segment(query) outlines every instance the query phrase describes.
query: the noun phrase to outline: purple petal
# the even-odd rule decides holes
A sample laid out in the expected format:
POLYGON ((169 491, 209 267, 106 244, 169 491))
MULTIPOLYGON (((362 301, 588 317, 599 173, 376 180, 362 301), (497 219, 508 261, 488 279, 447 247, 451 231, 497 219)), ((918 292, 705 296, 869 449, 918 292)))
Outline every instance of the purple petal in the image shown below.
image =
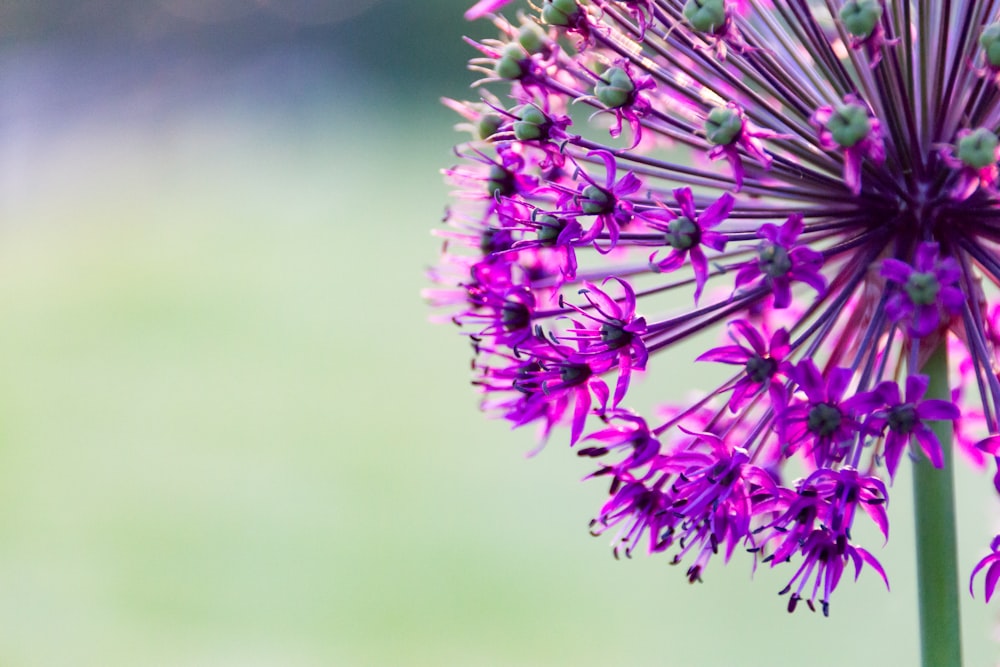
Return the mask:
POLYGON ((716 226, 728 217, 734 206, 735 200, 733 196, 727 192, 702 212, 698 219, 699 226, 704 229, 716 226))
POLYGON ((782 226, 779 231, 777 237, 777 242, 786 247, 791 247, 794 242, 802 232, 804 228, 804 215, 797 213, 790 216, 782 226))
POLYGON ((887 258, 882 261, 880 271, 880 275, 889 280, 903 284, 907 282, 914 269, 904 262, 893 258, 887 258))
POLYGON ((929 376, 918 374, 908 375, 905 384, 905 399, 907 403, 917 403, 925 393, 929 385, 929 376))
POLYGON ((918 417, 922 420, 953 420, 958 419, 961 415, 959 408, 952 402, 940 399, 928 399, 917 404, 915 410, 918 417))
POLYGON ((697 219, 701 222, 698 218, 691 188, 685 187, 675 189, 673 192, 674 197, 683 215, 693 221, 697 219))
POLYGON ((510 2, 510 0, 481 0, 464 13, 464 18, 471 21, 479 18, 488 13, 493 12, 510 2))
POLYGON ((728 364, 741 365, 745 364, 751 357, 750 353, 743 347, 733 345, 731 346, 724 346, 711 349, 697 357, 695 361, 708 361, 728 364))
POLYGON ((942 449, 937 437, 930 428, 923 424, 918 424, 913 433, 920 444, 923 451, 934 466, 939 469, 944 466, 942 449))
POLYGON ((939 253, 939 244, 931 242, 923 242, 917 248, 914 264, 914 266, 918 272, 928 272, 932 271, 939 253))

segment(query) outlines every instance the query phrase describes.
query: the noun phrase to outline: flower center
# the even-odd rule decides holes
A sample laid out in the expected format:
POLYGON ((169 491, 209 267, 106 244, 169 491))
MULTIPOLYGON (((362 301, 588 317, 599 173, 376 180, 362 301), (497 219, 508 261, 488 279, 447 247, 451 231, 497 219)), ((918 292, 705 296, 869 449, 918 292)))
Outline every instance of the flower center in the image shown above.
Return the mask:
POLYGON ((558 238, 565 226, 565 221, 553 216, 545 214, 538 217, 536 221, 539 225, 537 233, 538 240, 542 246, 549 247, 556 245, 558 238))
POLYGON ((729 145, 737 139, 743 128, 743 122, 739 114, 735 109, 727 107, 715 107, 708 113, 704 126, 707 140, 714 145, 729 145))
POLYGON ((613 67, 605 72, 604 77, 595 84, 594 92, 596 97, 606 106, 610 108, 619 108, 628 105, 632 100, 635 85, 627 73, 622 68, 613 67))
POLYGON ((667 244, 678 250, 686 250, 697 245, 700 239, 700 231, 698 227, 692 220, 685 216, 681 216, 669 222, 668 230, 665 234, 665 240, 667 244))
POLYGON ((745 368, 747 375, 753 383, 763 383, 769 379, 777 370, 777 363, 773 359, 761 357, 760 355, 755 355, 746 362, 745 368))
POLYGON ((560 371, 560 377, 563 383, 568 385, 579 384, 588 378, 591 374, 591 370, 589 366, 585 364, 566 364, 561 366, 560 371))
POLYGON ((827 437, 833 435, 841 424, 842 418, 842 413, 836 406, 826 403, 820 403, 810 409, 807 418, 807 427, 810 432, 820 437, 827 437))
POLYGON ((505 331, 512 331, 524 328, 528 326, 530 322, 530 313, 527 307, 521 303, 508 301, 503 304, 501 311, 501 322, 505 331))
POLYGON ((768 244, 759 252, 759 261, 758 265, 762 273, 772 278, 778 278, 787 274, 792 269, 792 262, 786 249, 780 246, 768 244))
POLYGON ((913 431, 919 420, 915 408, 909 404, 892 407, 887 416, 888 425, 890 429, 895 432, 904 434, 908 434, 913 431))
POLYGON ((941 287, 935 275, 931 272, 923 273, 915 272, 908 277, 905 289, 912 302, 916 305, 933 305, 936 301, 936 299, 941 287))
POLYGON ((596 185, 590 184, 583 189, 580 201, 580 205, 583 212, 587 214, 602 214, 610 212, 613 207, 613 201, 609 194, 596 185))
POLYGON ((624 330, 624 323, 619 320, 612 320, 602 325, 600 331, 602 342, 606 344, 610 350, 617 349, 626 345, 631 341, 631 333, 624 330))
POLYGON ((843 148, 848 148, 852 147, 867 137, 871 129, 871 123, 866 108, 858 104, 845 104, 835 108, 826 125, 834 141, 843 148))

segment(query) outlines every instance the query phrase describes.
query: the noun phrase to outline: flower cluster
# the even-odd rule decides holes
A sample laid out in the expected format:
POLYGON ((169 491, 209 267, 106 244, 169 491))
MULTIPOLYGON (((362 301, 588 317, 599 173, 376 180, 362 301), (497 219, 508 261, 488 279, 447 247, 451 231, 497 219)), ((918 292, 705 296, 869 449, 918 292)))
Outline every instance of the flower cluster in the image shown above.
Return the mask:
MULTIPOLYGON (((999 457, 1000 411, 997 346, 1000 341, 1000 193, 997 189, 1000 117, 1000 16, 981 2, 915 3, 878 0, 546 0, 526 14, 503 0, 481 0, 466 15, 493 21, 499 38, 475 42, 478 100, 445 100, 473 137, 456 148, 461 163, 444 171, 457 200, 439 233, 446 245, 427 297, 474 341, 474 383, 482 393, 484 410, 517 426, 534 425, 543 441, 559 428, 609 484, 609 497, 591 524, 594 534, 612 534, 615 553, 665 552, 697 582, 713 560, 748 551, 757 564, 786 570, 789 611, 801 602, 825 612, 844 571, 885 574, 876 557, 852 538, 855 521, 868 521, 888 539, 887 488, 905 455, 941 467, 947 458, 934 428, 954 430, 956 445, 975 466, 999 457), (641 415, 627 406, 640 374, 678 377, 678 343, 707 339, 696 365, 719 382, 696 399, 641 415), (953 391, 935 391, 923 364, 944 349, 950 353, 953 391)), ((987 599, 1000 579, 1000 538, 974 572, 985 571, 987 599)))

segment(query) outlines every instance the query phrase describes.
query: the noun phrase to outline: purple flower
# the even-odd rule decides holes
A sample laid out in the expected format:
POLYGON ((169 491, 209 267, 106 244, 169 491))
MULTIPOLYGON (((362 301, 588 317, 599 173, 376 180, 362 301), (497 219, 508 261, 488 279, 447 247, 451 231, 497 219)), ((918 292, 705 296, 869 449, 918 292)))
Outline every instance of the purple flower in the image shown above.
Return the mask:
POLYGON ((672 192, 682 215, 677 215, 665 207, 656 217, 651 212, 647 217, 647 225, 664 232, 664 242, 672 249, 666 257, 658 261, 654 252, 650 257, 650 263, 662 272, 670 272, 684 265, 689 258, 696 280, 694 299, 697 303, 708 277, 708 259, 700 246, 704 245, 718 252, 724 250, 727 239, 725 235, 710 231, 725 220, 733 206, 733 197, 727 192, 698 216, 691 188, 679 188, 672 192))
POLYGON ((896 258, 886 258, 882 263, 880 274, 891 282, 899 285, 886 305, 888 315, 893 322, 907 322, 911 335, 924 338, 937 330, 944 316, 951 316, 961 312, 966 297, 957 283, 962 275, 958 262, 950 256, 939 260, 939 246, 935 243, 921 243, 917 249, 913 266, 896 258))
POLYGON ((774 294, 774 308, 786 308, 791 302, 791 281, 805 282, 822 295, 826 287, 826 279, 820 271, 823 265, 823 254, 813 249, 795 242, 804 230, 802 214, 792 214, 781 227, 768 223, 760 226, 756 234, 765 240, 758 249, 758 257, 742 266, 736 276, 735 285, 737 289, 762 279, 774 294))
POLYGON ((858 441, 866 432, 857 409, 864 405, 864 396, 860 394, 844 399, 854 374, 849 368, 834 368, 829 370, 828 377, 824 379, 814 362, 810 359, 805 359, 792 369, 791 376, 804 396, 793 400, 779 416, 778 425, 781 439, 790 454, 805 446, 806 452, 812 456, 818 468, 828 468, 844 460, 852 447, 858 446, 858 441))
POLYGON ((738 343, 737 336, 733 335, 734 330, 750 347, 746 347, 738 344, 714 348, 700 355, 695 361, 712 361, 727 364, 744 366, 744 372, 731 387, 731 395, 728 405, 731 411, 736 411, 749 399, 764 389, 770 390, 772 404, 778 406, 784 405, 787 401, 784 391, 785 385, 775 380, 781 375, 787 375, 788 368, 784 361, 790 350, 788 332, 780 328, 767 343, 757 330, 747 320, 737 320, 730 323, 731 328, 728 334, 734 343, 738 343))
POLYGON ((935 467, 943 467, 943 456, 939 439, 925 422, 937 420, 955 420, 961 415, 958 407, 952 402, 939 399, 920 400, 928 389, 929 377, 922 375, 909 375, 905 384, 905 397, 901 399, 898 383, 891 381, 886 381, 879 384, 870 395, 871 413, 870 425, 884 435, 884 454, 889 476, 894 478, 902 453, 914 437, 921 449, 935 467))
MULTIPOLYGON (((473 350, 472 378, 486 412, 516 427, 536 427, 543 442, 562 433, 609 489, 591 532, 612 535, 615 554, 631 555, 640 546, 685 566, 688 580, 701 580, 717 554, 785 570, 790 609, 806 605, 826 611, 845 570, 885 572, 851 527, 866 520, 888 538, 887 487, 909 455, 921 453, 937 466, 947 459, 931 425, 951 422, 960 446, 977 466, 1000 459, 1000 252, 1000 128, 995 95, 1000 77, 1000 22, 973 0, 954 0, 945 22, 936 3, 886 3, 882 0, 827 3, 780 0, 539 0, 533 3, 483 0, 468 10, 469 18, 487 16, 497 37, 474 42, 475 100, 444 102, 460 116, 457 164, 443 172, 454 193, 439 236, 445 248, 425 292, 440 320, 457 323, 473 350), (948 388, 931 395, 922 365, 944 345, 953 368, 948 388)), ((1000 578, 997 544, 975 572, 985 571, 989 596, 1000 578)))

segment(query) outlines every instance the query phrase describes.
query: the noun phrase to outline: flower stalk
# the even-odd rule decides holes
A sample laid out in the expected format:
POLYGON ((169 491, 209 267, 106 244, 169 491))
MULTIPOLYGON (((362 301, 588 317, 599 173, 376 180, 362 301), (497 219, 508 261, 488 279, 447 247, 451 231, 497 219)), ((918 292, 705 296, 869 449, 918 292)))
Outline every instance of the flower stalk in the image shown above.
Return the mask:
MULTIPOLYGON (((922 667, 961 667, 961 635, 954 493, 954 478, 952 462, 952 424, 947 421, 933 421, 929 423, 941 444, 945 466, 936 469, 924 455, 913 462, 914 504, 916 531, 916 550, 922 667)), ((930 378, 927 397, 947 400, 951 394, 948 382, 948 353, 946 344, 939 344, 921 370, 930 378)))

